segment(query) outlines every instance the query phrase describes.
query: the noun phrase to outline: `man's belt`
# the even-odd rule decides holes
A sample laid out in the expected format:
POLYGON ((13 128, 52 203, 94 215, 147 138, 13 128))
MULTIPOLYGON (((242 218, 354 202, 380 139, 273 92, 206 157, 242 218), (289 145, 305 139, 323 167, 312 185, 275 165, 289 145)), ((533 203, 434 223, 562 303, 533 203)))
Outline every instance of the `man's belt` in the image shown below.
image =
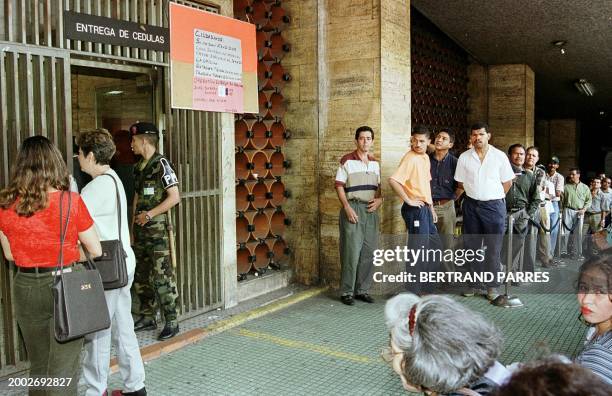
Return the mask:
POLYGON ((515 213, 525 209, 524 207, 522 208, 512 208, 508 209, 508 213, 515 213))
POLYGON ((436 206, 443 205, 453 200, 451 199, 441 199, 437 200, 433 200, 433 205, 436 206))
POLYGON ((601 211, 597 212, 586 212, 587 215, 598 215, 602 213, 601 211))

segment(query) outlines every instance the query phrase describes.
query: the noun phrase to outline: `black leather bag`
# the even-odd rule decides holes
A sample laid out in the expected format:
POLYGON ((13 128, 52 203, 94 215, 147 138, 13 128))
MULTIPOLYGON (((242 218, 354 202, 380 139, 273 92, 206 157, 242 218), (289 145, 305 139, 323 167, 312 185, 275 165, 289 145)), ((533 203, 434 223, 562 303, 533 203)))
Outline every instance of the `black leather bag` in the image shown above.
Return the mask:
POLYGON ((74 268, 64 269, 63 260, 63 247, 70 216, 71 194, 68 192, 68 209, 64 225, 63 221, 63 205, 64 191, 60 198, 60 251, 52 289, 54 301, 54 334, 57 341, 61 343, 76 339, 97 331, 109 328, 111 324, 101 278, 99 273, 90 260, 86 261, 84 269, 74 268))
POLYGON ((101 241, 102 249, 102 255, 94 259, 94 264, 100 273, 105 290, 110 290, 120 288, 126 286, 128 282, 127 264, 126 261, 127 255, 125 252, 121 238, 121 215, 120 196, 117 182, 113 176, 105 174, 111 178, 115 184, 118 220, 118 230, 119 240, 113 240, 101 241))

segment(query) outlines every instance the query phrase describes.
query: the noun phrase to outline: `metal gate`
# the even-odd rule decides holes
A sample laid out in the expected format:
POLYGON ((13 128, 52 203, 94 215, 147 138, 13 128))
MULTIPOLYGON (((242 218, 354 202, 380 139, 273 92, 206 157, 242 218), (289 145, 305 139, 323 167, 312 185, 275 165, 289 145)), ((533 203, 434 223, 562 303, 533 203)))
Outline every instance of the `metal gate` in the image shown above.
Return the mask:
MULTIPOLYGON (((14 163, 21 143, 25 138, 35 135, 44 135, 54 142, 64 154, 70 167, 72 163, 72 142, 70 94, 70 60, 68 51, 45 47, 25 46, 0 41, 0 185, 3 189, 9 182, 10 165, 14 163)), ((20 344, 11 301, 12 282, 14 269, 2 262, 0 268, 0 376, 26 368, 25 353, 20 344)))
POLYGON ((179 225, 176 239, 178 262, 177 280, 183 315, 193 316, 204 309, 213 309, 222 305, 223 299, 221 268, 221 206, 222 198, 220 168, 221 126, 219 113, 184 110, 172 110, 171 128, 173 132, 168 143, 169 155, 177 169, 179 180, 181 184, 181 203, 174 211, 175 224, 179 225))
MULTIPOLYGON (((157 68, 164 94, 156 99, 157 120, 164 128, 164 150, 177 169, 180 183, 181 203, 173 212, 177 246, 177 279, 179 290, 182 319, 222 306, 223 300, 221 253, 222 241, 221 218, 222 192, 220 187, 221 179, 221 118, 219 114, 184 110, 170 109, 168 54, 162 52, 65 39, 63 29, 63 11, 68 10, 158 26, 168 27, 168 0, 5 0, 0 8, 0 187, 6 186, 11 165, 22 140, 29 135, 42 134, 51 138, 65 154, 70 170, 72 166, 70 63, 93 67, 102 62, 113 68, 124 69, 133 65, 157 68)), ((6 263, 0 261, 0 378, 7 375, 27 368, 24 351, 20 345, 11 304, 11 289, 12 271, 6 263)), ((171 0, 177 3, 217 13, 218 8, 197 0, 171 0)))

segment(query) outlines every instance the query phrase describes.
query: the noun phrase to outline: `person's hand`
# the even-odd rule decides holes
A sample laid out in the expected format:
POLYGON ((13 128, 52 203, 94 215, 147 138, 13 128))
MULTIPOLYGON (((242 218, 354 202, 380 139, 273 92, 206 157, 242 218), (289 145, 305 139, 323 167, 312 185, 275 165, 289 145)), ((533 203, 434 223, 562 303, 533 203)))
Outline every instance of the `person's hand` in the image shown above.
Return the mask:
POLYGON ((600 222, 600 226, 601 228, 605 228, 605 218, 602 217, 602 220, 600 222))
POLYGON ((348 205, 344 207, 345 213, 349 222, 355 224, 358 222, 358 217, 356 213, 350 205, 348 205))
POLYGON ((141 226, 143 226, 149 222, 149 221, 147 218, 147 212, 139 212, 135 217, 135 223, 141 226))
POLYGON ((438 221, 438 216, 434 208, 430 206, 430 207, 432 214, 433 219, 433 223, 437 223, 438 221))
POLYGON ((379 208, 383 201, 383 199, 379 197, 380 198, 375 198, 373 199, 368 202, 367 211, 369 212, 373 212, 377 210, 379 208))
POLYGON ((410 206, 417 207, 422 207, 426 205, 422 200, 415 200, 407 199, 406 203, 410 206))
POLYGON ((577 211, 578 215, 579 216, 583 216, 585 214, 586 210, 587 209, 581 209, 577 211))

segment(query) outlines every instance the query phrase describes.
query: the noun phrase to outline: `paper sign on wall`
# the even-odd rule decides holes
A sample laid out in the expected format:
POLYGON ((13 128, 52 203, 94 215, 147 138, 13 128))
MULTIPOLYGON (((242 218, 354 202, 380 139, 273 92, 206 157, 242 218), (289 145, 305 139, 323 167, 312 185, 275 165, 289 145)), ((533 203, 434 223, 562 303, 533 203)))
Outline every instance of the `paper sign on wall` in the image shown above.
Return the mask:
POLYGON ((172 107, 208 111, 238 113, 258 113, 257 90, 257 62, 255 42, 255 26, 251 24, 173 3, 170 3, 170 37, 171 89, 172 107))

